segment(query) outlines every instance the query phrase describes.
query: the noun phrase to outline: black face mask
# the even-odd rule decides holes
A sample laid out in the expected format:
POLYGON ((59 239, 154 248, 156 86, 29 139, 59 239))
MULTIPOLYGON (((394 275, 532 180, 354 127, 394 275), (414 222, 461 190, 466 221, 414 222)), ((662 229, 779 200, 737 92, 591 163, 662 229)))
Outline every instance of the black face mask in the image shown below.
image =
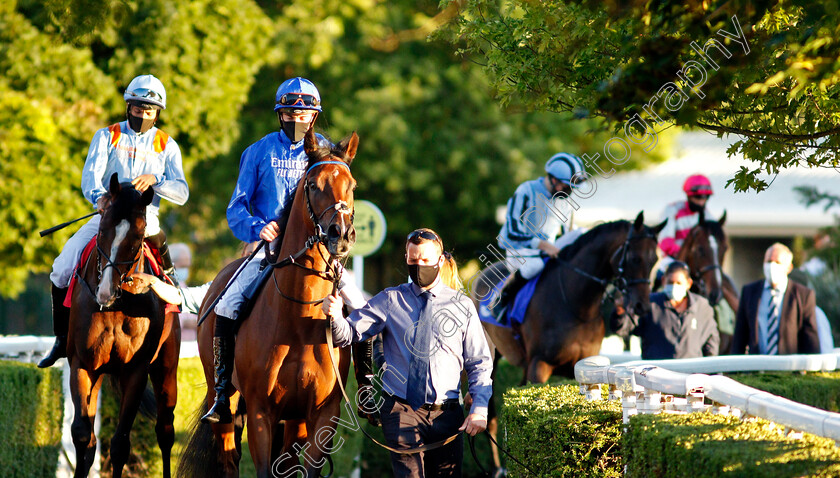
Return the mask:
POLYGON ((688 207, 691 212, 697 213, 704 210, 705 205, 699 205, 695 203, 690 200, 688 200, 688 207))
POLYGON ((130 113, 130 105, 127 111, 127 117, 130 128, 136 132, 141 134, 147 132, 155 123, 160 113, 156 113, 156 114, 154 119, 147 119, 135 116, 130 113))
POLYGON ((304 139, 306 133, 311 127, 312 123, 302 123, 293 121, 289 122, 283 121, 281 115, 278 111, 278 117, 280 121, 282 129, 292 143, 296 143, 304 139))
POLYGON ((430 265, 408 264, 409 276, 413 282, 422 288, 432 285, 438 277, 440 266, 436 264, 434 265, 430 265))

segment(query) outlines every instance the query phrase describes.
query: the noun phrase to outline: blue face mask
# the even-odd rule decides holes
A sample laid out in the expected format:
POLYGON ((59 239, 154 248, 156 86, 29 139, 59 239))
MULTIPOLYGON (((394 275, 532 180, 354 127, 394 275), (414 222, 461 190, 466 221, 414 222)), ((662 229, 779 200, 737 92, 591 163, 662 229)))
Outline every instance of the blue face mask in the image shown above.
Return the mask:
POLYGON ((175 274, 178 280, 182 285, 186 283, 189 277, 189 268, 175 268, 175 274))

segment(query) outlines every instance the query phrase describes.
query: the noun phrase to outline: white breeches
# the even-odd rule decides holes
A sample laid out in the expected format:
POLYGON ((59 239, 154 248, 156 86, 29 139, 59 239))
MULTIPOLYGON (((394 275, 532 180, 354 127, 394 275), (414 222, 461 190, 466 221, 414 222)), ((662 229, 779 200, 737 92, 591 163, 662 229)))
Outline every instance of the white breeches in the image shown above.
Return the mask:
MULTIPOLYGON (((520 249, 510 249, 506 251, 508 266, 513 272, 518 269, 523 279, 531 279, 540 273, 544 267, 545 263, 539 249, 524 248, 520 249)), ((568 232, 555 240, 555 247, 561 250, 565 247, 572 243, 583 234, 589 230, 585 228, 578 228, 568 232)))

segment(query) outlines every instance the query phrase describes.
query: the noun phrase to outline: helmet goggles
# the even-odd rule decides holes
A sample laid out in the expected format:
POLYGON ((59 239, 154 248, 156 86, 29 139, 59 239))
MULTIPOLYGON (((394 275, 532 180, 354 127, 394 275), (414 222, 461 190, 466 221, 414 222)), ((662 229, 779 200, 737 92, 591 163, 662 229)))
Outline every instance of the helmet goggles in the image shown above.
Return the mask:
POLYGON ((147 102, 143 100, 149 100, 161 103, 163 102, 163 96, 153 90, 146 88, 139 88, 130 91, 126 91, 126 95, 138 102, 147 102))

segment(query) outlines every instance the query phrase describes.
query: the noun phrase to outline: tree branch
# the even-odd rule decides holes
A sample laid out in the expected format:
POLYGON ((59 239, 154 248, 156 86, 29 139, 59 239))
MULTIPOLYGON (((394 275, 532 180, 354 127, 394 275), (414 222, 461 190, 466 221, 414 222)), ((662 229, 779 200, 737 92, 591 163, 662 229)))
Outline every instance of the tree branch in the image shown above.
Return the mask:
POLYGON ((737 134, 751 138, 766 139, 771 139, 783 141, 795 141, 799 142, 807 140, 818 139, 835 134, 840 133, 840 127, 833 128, 828 130, 809 134, 785 134, 751 130, 724 126, 707 124, 698 122, 697 126, 703 129, 720 133, 728 133, 737 134))

